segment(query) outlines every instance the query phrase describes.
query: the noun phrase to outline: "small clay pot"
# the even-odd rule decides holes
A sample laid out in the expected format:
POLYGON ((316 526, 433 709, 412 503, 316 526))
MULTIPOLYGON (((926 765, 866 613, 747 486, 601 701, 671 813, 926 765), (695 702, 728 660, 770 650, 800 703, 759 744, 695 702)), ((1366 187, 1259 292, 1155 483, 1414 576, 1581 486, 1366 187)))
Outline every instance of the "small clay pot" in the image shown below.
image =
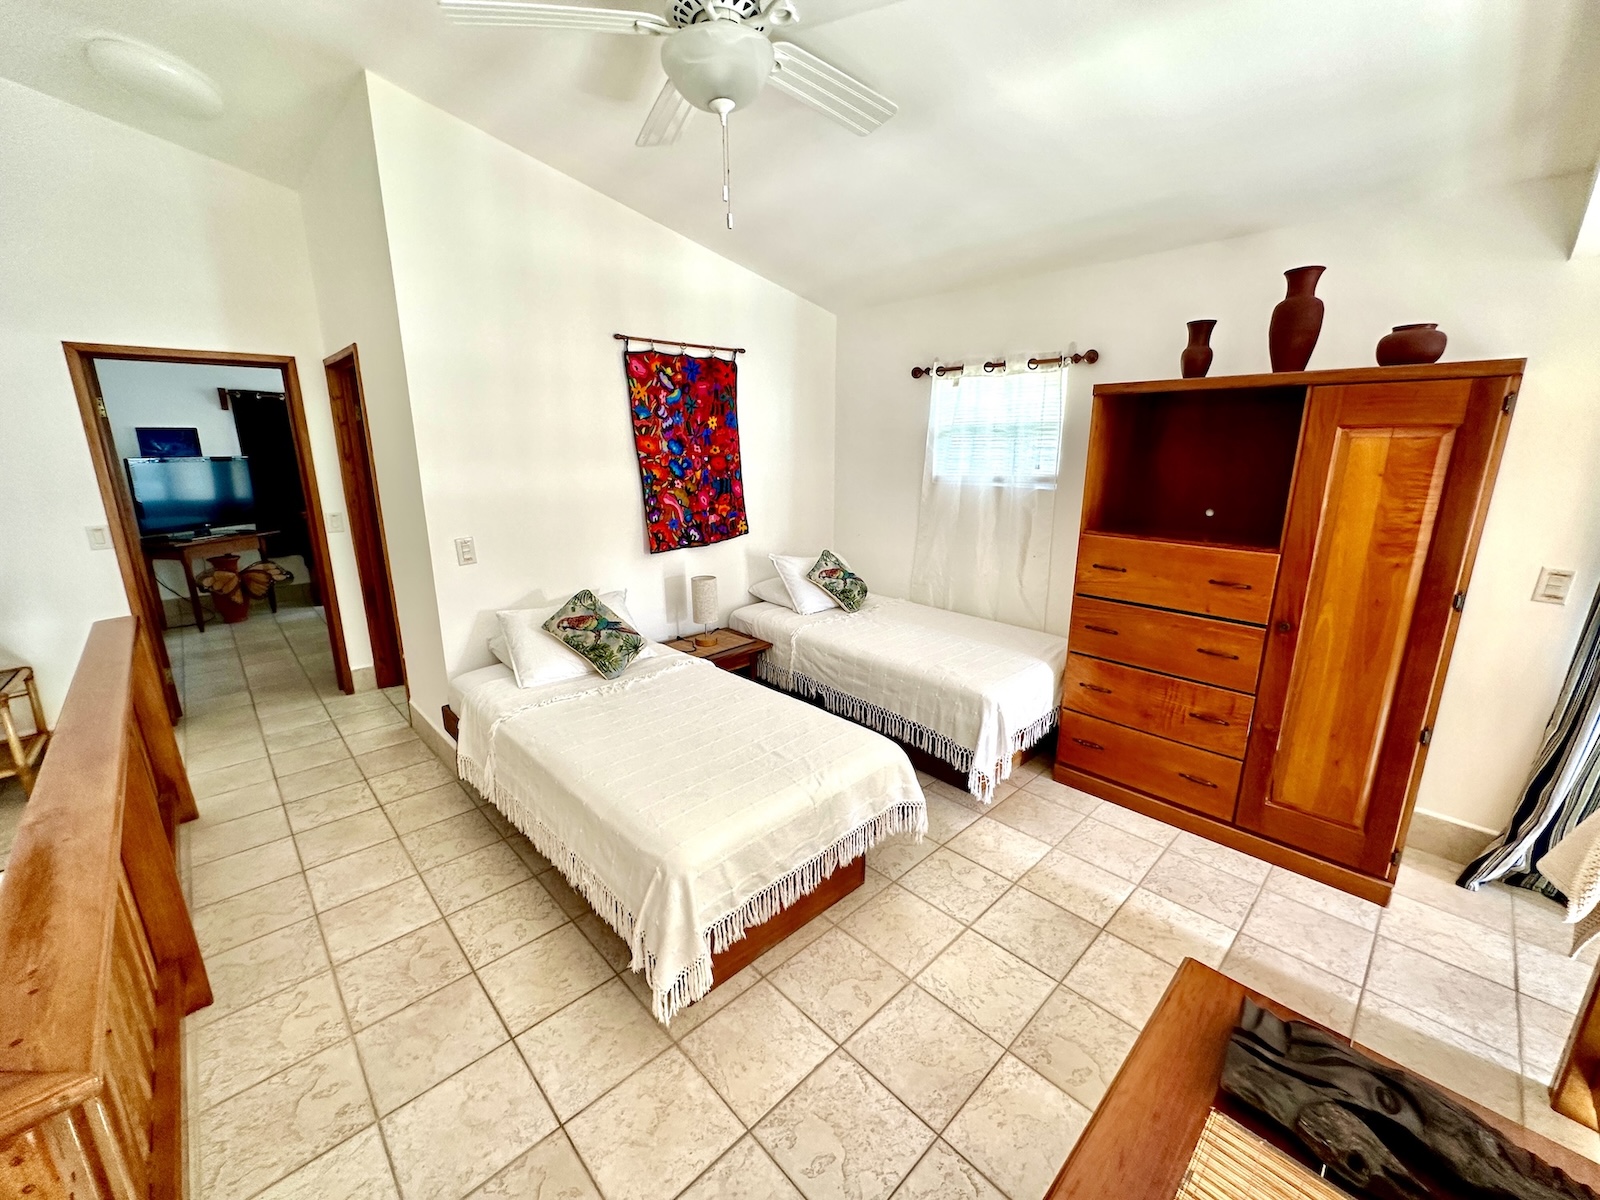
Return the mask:
POLYGON ((1443 356, 1447 343, 1447 335, 1438 329, 1436 323, 1418 323, 1397 326, 1377 343, 1376 362, 1381 366, 1391 366, 1435 363, 1443 356))
POLYGON ((1180 358, 1182 378, 1204 378, 1213 362, 1214 352, 1208 341, 1217 322, 1216 319, 1203 319, 1186 322, 1190 339, 1180 358))
POLYGON ((1315 295, 1315 288, 1326 268, 1322 266, 1304 266, 1284 272, 1288 283, 1286 298, 1273 309, 1269 330, 1269 350, 1273 372, 1297 372, 1305 369, 1319 337, 1324 315, 1324 302, 1315 295))

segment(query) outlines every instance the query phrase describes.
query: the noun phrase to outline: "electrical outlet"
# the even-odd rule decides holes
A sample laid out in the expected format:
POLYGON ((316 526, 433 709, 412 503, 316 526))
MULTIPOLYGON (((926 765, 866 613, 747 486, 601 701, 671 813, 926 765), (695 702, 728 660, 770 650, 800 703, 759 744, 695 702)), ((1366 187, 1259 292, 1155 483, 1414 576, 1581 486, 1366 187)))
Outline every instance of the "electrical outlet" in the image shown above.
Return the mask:
POLYGON ((456 538, 454 543, 458 565, 474 565, 477 561, 474 539, 470 537, 456 538))
POLYGON ((107 550, 111 548, 111 541, 108 526, 93 526, 85 528, 91 551, 107 550))
POLYGON ((344 515, 342 512, 327 513, 327 527, 330 532, 338 533, 342 533, 346 531, 346 527, 344 515))
POLYGON ((1551 568, 1541 568, 1533 598, 1536 602, 1540 602, 1564 605, 1571 591, 1575 573, 1571 570, 1551 568))

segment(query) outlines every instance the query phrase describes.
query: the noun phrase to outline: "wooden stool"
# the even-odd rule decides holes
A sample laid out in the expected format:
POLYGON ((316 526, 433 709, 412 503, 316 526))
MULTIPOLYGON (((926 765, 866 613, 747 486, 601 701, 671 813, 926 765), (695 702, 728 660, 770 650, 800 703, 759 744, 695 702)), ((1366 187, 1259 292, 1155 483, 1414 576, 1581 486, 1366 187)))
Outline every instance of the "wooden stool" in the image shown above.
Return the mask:
POLYGON ((25 792, 31 794, 38 761, 42 756, 50 737, 32 668, 27 665, 0 669, 0 731, 4 736, 8 756, 0 759, 0 780, 15 776, 20 779, 25 792), (11 709, 11 700, 25 693, 30 703, 35 732, 24 735, 18 733, 11 709))

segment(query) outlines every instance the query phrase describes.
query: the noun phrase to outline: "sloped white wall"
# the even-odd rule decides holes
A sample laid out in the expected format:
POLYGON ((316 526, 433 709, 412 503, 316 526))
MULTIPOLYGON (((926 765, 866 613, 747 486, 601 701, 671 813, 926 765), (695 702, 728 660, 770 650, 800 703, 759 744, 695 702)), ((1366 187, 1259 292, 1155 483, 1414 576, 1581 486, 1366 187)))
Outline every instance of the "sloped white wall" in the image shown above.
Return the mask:
MULTIPOLYGON (((371 75, 368 88, 446 669, 451 672, 490 662, 486 644, 497 609, 539 601, 560 602, 580 588, 628 588, 632 612, 650 634, 673 636, 688 621, 687 578, 702 573, 719 577, 724 614, 744 602, 747 583, 771 575, 768 552, 816 552, 833 537, 834 373, 835 323, 833 315, 371 75), (646 552, 640 480, 631 431, 618 331, 748 347, 740 362, 739 412, 750 535, 715 546, 652 556, 646 552), (457 566, 452 540, 475 538, 478 565, 457 566)), ((413 697, 425 714, 436 714, 443 695, 413 697)))
POLYGON ((1587 192, 1587 179, 1574 177, 1414 206, 1353 212, 1341 219, 1144 257, 1037 275, 840 316, 836 491, 840 548, 870 583, 890 594, 906 594, 918 505, 929 386, 908 377, 913 363, 1093 346, 1101 362, 1070 372, 1049 626, 1063 632, 1069 615, 1092 387, 1099 382, 1175 377, 1189 318, 1216 317, 1214 376, 1268 371, 1266 331, 1272 306, 1283 296, 1283 269, 1310 262, 1329 266, 1320 288, 1328 312, 1312 369, 1373 365, 1377 339, 1396 323, 1437 320, 1450 336, 1448 359, 1527 357, 1528 367, 1466 608, 1419 797, 1419 808, 1496 831, 1508 816, 1561 684, 1600 571, 1600 258, 1568 262, 1566 246, 1587 192), (1575 595, 1565 608, 1530 601, 1540 565, 1577 569, 1575 595))
MULTIPOLYGON (((113 552, 91 552, 84 527, 107 524, 61 345, 71 341, 284 354, 297 358, 323 501, 344 507, 320 361, 321 340, 298 200, 294 192, 18 85, 0 79, 0 382, 0 660, 33 663, 53 721, 93 621, 129 611, 113 552)), ((335 585, 342 598, 352 667, 371 665, 349 537, 330 533, 335 585)))
POLYGON ((324 357, 356 344, 357 348, 409 692, 421 711, 437 714, 445 686, 444 661, 410 402, 367 93, 366 76, 361 77, 309 167, 299 189, 320 320, 324 357))

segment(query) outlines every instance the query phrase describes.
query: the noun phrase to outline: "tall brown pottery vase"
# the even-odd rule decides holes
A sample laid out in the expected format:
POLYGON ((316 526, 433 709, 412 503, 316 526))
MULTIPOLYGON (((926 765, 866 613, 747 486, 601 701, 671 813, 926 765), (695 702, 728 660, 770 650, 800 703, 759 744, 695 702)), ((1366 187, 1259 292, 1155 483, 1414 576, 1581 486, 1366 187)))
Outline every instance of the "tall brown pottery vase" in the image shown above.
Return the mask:
POLYGON ((1324 302, 1315 295, 1315 288, 1326 268, 1322 266, 1305 266, 1285 271, 1288 286, 1286 298, 1274 308, 1269 329, 1269 349, 1273 372, 1297 372, 1305 369, 1319 337, 1324 315, 1324 302))
POLYGON ((1217 322, 1214 318, 1187 322, 1189 341, 1181 356, 1181 373, 1183 378, 1204 378, 1213 362, 1214 352, 1208 341, 1217 322))

